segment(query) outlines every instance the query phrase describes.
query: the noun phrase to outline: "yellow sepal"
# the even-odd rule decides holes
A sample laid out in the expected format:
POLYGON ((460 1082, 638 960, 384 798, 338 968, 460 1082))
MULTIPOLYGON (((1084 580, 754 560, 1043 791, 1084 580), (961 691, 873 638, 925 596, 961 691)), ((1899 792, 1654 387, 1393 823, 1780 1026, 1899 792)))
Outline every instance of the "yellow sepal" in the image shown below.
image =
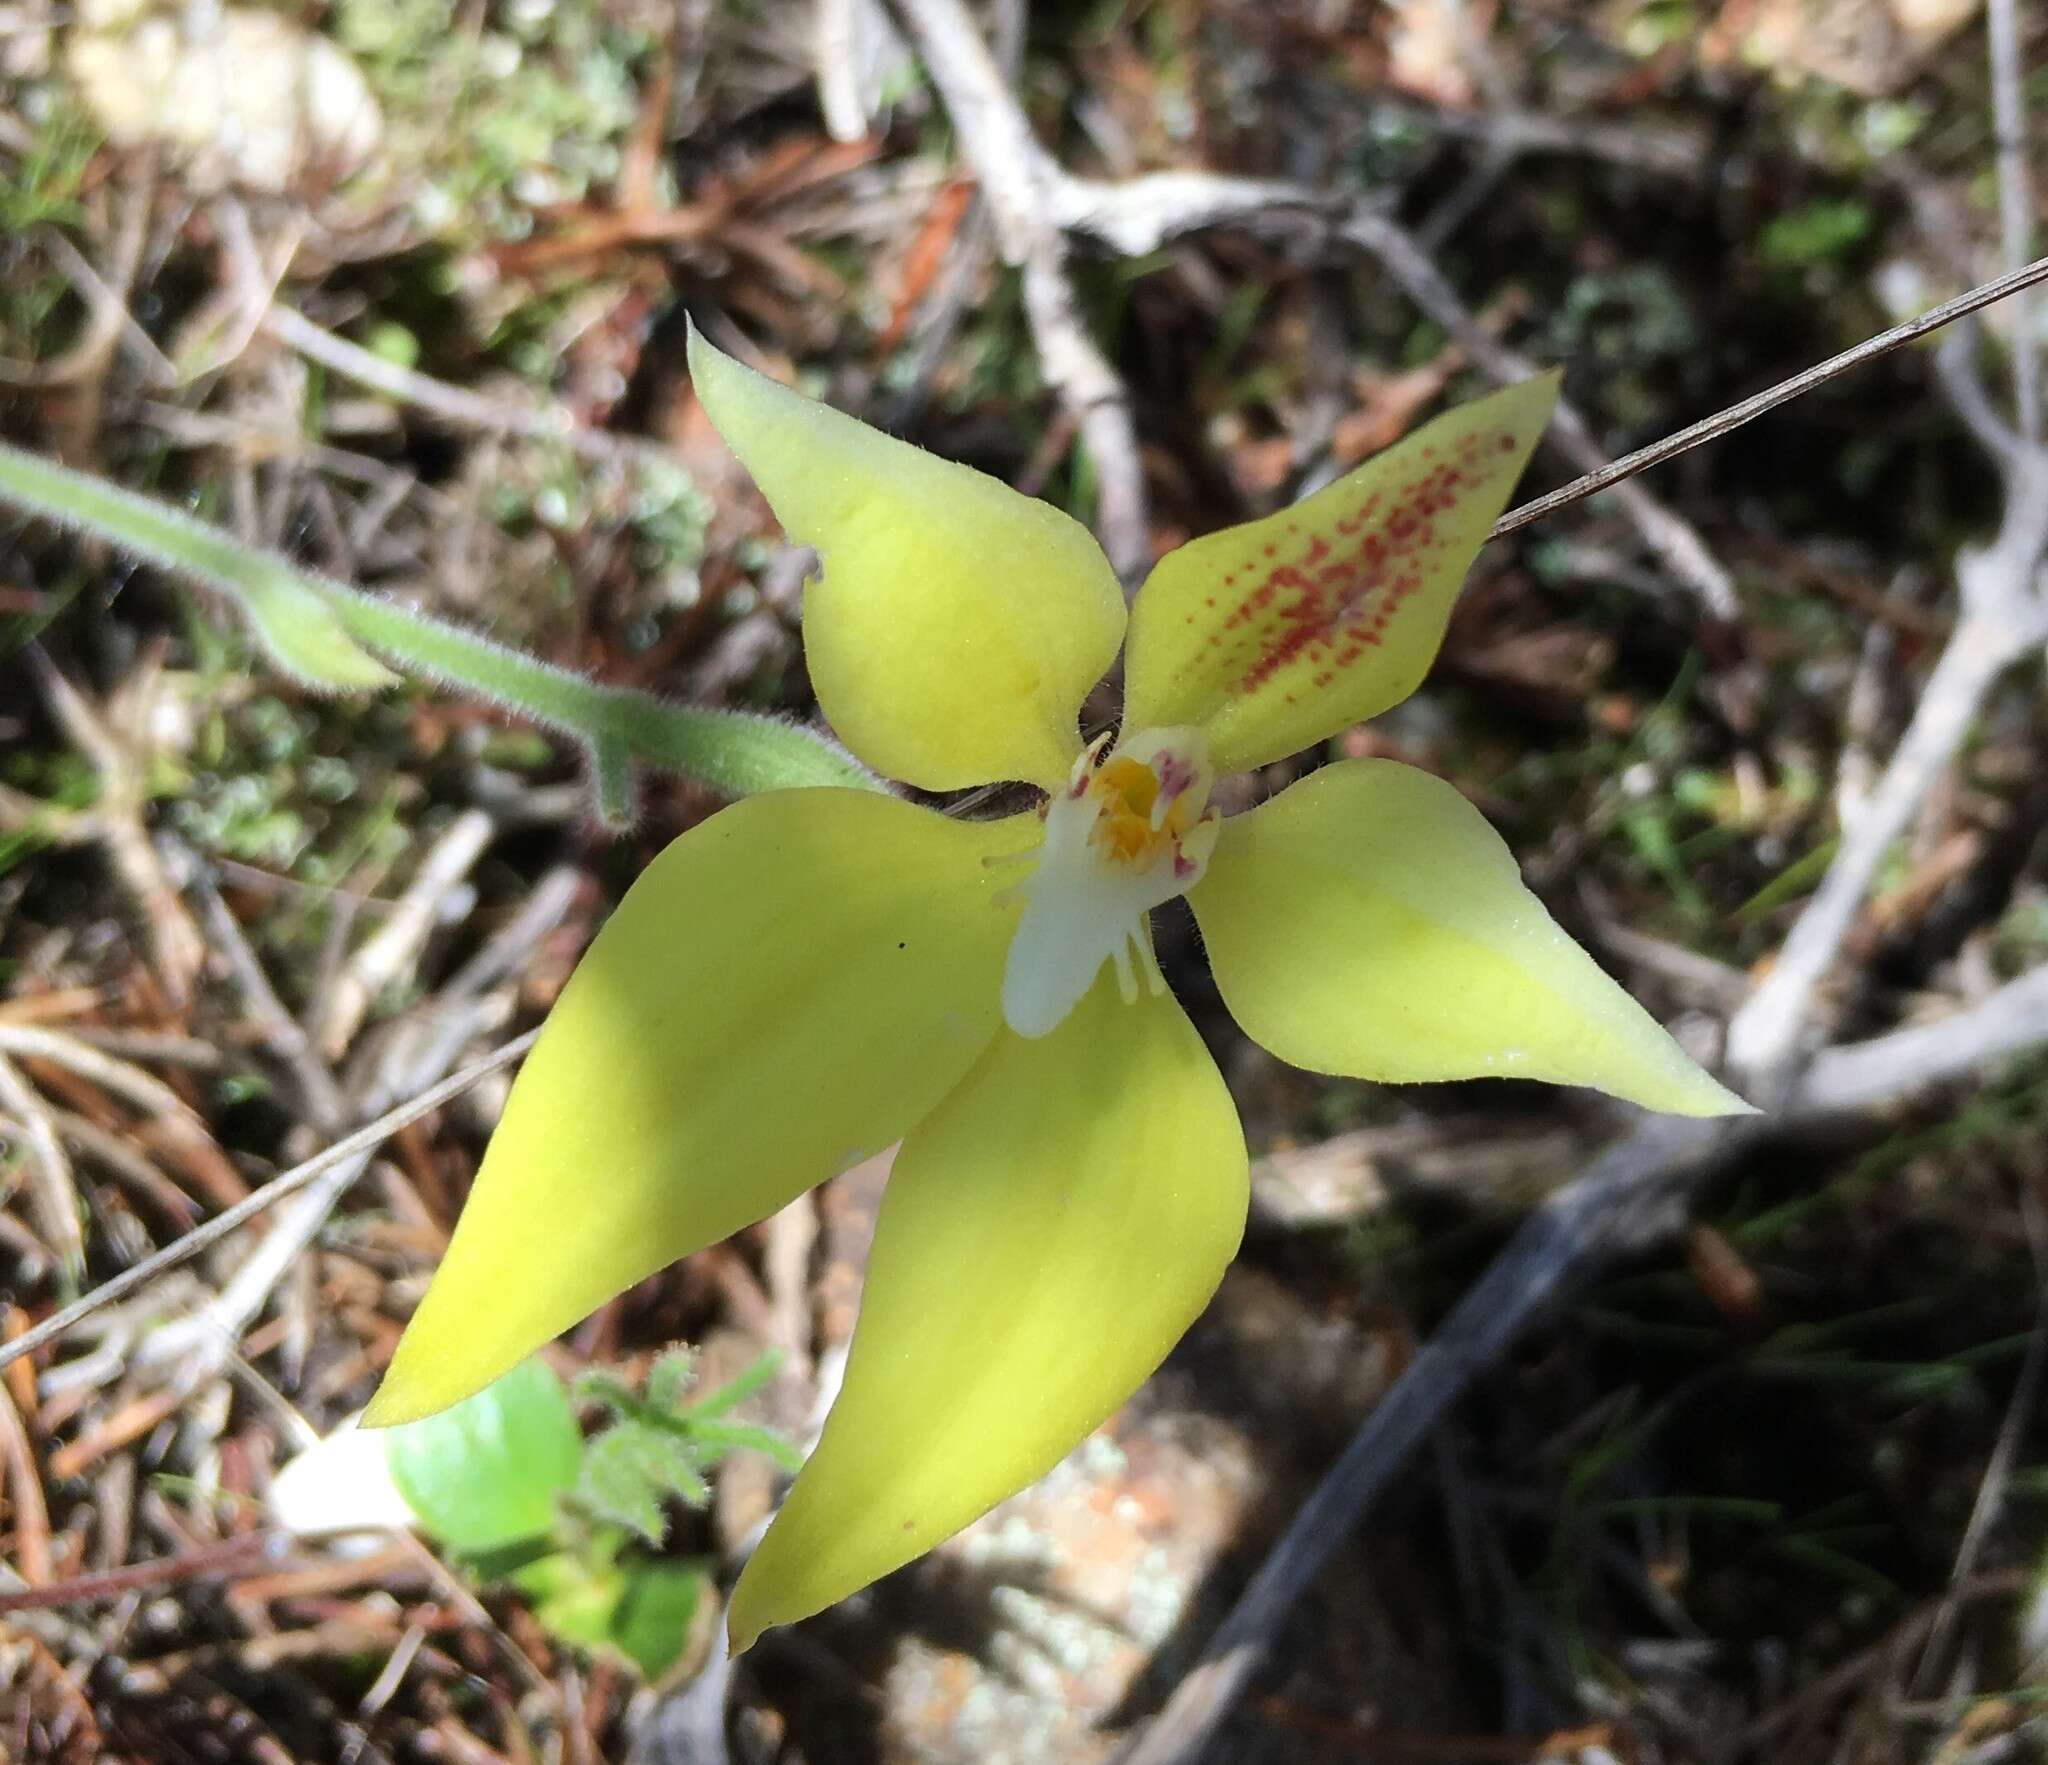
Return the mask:
POLYGON ((1127 1006, 1105 978, 1052 1034, 1031 1041, 1002 1031, 968 1079, 904 1145, 886 1188, 844 1384, 815 1450, 737 1585, 729 1618, 734 1648, 746 1648, 763 1629, 807 1616, 913 1559, 1052 1467, 1144 1382, 1208 1301, 1239 1242, 1248 1204, 1246 1152, 1234 1105, 1200 1039, 1170 995, 1148 995, 1127 1006))
POLYGON ((1351 761, 1324 768, 1253 811, 1227 821, 1204 878, 1189 895, 1225 1003, 1249 1036, 1282 1059, 1309 1070, 1388 1082, 1497 1076, 1590 1086, 1657 1110, 1700 1117, 1745 1112, 1750 1108, 1694 1063, 1660 1026, 1563 932, 1522 882, 1512 853, 1483 817, 1450 786, 1419 770, 1388 761, 1351 761))
POLYGON ((927 790, 946 790, 1012 779, 1057 786, 1080 749, 1076 723, 1083 697, 1111 664, 1123 636, 1125 607, 1115 575, 1087 530, 1062 512, 971 468, 939 458, 782 386, 722 354, 693 331, 688 352, 695 390, 722 437, 755 478, 792 539, 819 550, 823 574, 806 591, 803 620, 807 662, 818 702, 841 739, 869 766, 927 790))
POLYGON ((1021 850, 1039 836, 1035 817, 967 824, 892 798, 854 790, 792 790, 745 799, 680 837, 641 875, 576 969, 515 1083, 445 1257, 401 1342, 367 1418, 375 1425, 406 1421, 457 1403, 633 1282, 773 1212, 814 1183, 884 1149, 918 1122, 973 1067, 998 1025, 1002 959, 1017 916, 983 857, 1021 850))

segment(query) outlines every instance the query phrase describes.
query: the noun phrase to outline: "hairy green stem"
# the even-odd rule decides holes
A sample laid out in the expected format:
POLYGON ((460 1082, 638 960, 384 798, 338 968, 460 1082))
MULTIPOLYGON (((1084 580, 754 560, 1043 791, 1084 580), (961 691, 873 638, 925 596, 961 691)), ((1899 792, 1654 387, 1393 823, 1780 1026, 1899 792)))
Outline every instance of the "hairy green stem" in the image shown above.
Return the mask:
POLYGON ((574 738, 586 753, 601 817, 612 826, 631 819, 635 761, 675 773, 732 797, 776 789, 826 786, 885 790, 876 778, 820 732, 769 716, 683 706, 638 691, 601 685, 455 625, 288 564, 167 505, 0 443, 0 501, 97 537, 141 559, 211 587, 234 600, 278 666, 309 687, 329 691, 380 688, 397 678, 384 664, 498 705, 574 738))

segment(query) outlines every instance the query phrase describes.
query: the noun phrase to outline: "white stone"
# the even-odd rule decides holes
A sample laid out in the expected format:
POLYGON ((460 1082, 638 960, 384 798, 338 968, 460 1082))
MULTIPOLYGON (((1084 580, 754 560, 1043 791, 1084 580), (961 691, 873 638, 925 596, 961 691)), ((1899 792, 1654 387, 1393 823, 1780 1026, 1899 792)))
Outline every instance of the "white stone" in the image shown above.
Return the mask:
POLYGON ((129 22, 126 7, 101 6, 106 28, 81 30, 70 43, 65 65, 82 101, 115 145, 163 147, 200 183, 275 194, 317 172, 336 179, 362 168, 382 143, 382 117, 375 99, 355 63, 337 46, 278 14, 228 7, 191 26, 160 15, 129 22))

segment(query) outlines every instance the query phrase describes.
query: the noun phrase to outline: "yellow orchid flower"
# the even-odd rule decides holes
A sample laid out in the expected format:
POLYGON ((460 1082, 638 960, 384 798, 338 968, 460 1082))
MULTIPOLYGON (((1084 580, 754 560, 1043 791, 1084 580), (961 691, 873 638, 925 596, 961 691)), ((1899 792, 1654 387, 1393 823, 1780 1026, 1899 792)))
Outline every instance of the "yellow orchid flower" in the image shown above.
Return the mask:
POLYGON ((742 800, 677 839, 634 885, 577 968, 517 1080, 443 1264, 399 1346, 369 1420, 403 1422, 461 1400, 633 1282, 776 1211, 808 1187, 899 1140, 843 1384, 818 1445, 738 1583, 729 1617, 734 1645, 828 1605, 918 1556, 1051 1467, 1153 1371, 1209 1299, 1240 1240, 1248 1202, 1246 1145, 1225 1084, 1154 961, 1147 914, 1180 894, 1192 903, 1224 1001, 1249 1035, 1284 1060, 1320 1072, 1396 1082, 1499 1074, 1595 1087, 1654 1109, 1704 1116, 1744 1109, 1552 923, 1489 824, 1445 783, 1390 761, 1341 761, 1226 821, 1209 801, 1214 778, 1300 751, 1406 698, 1431 664, 1466 569, 1519 475, 1555 399, 1553 376, 1457 408, 1294 508, 1186 544, 1159 563, 1131 608, 1123 731, 1083 747, 1078 708, 1126 637, 1117 579, 1084 528, 1059 511, 794 393, 691 338, 696 393, 792 535, 821 553, 802 616, 811 676, 822 710, 857 756, 929 792, 1023 780, 1047 793, 1039 811, 979 822, 861 790, 797 790, 742 800))

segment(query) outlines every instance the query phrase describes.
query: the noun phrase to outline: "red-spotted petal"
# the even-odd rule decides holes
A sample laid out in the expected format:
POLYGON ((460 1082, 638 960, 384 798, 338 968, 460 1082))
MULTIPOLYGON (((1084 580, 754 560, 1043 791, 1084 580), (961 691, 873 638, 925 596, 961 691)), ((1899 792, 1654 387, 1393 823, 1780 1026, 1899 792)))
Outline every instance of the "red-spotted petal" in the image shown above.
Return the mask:
POLYGON ((1504 505, 1553 407, 1559 380, 1551 373, 1454 409, 1323 490, 1279 514, 1197 539, 1163 558, 1133 604, 1129 637, 1126 726, 1196 726, 1204 732, 1219 770, 1253 767, 1301 751, 1402 700, 1419 684, 1434 658, 1467 568, 1504 505))

